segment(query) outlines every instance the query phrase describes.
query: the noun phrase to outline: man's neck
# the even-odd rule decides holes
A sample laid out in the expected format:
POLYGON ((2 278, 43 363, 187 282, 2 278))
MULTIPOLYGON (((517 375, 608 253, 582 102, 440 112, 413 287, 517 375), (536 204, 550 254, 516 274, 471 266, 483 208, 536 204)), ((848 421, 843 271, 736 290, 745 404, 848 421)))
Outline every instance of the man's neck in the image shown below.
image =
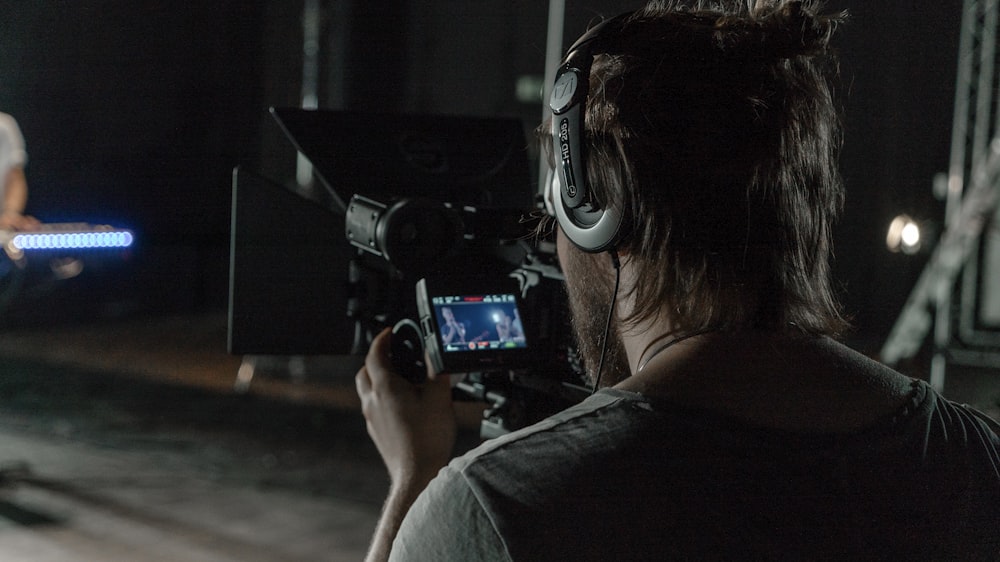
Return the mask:
POLYGON ((890 414, 904 402, 910 390, 911 381, 827 338, 806 335, 748 331, 744 332, 711 332, 679 341, 650 358, 641 370, 615 387, 680 405, 711 411, 761 426, 800 431, 840 432, 856 430, 890 414))

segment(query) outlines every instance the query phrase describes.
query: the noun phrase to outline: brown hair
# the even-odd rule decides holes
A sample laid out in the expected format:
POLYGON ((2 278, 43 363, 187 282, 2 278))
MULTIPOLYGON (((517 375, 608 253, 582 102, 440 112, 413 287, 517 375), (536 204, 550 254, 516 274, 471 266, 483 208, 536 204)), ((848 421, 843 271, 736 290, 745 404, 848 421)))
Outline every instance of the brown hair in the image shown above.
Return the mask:
POLYGON ((831 230, 843 204, 843 187, 836 163, 842 135, 830 79, 836 73, 836 61, 828 40, 844 15, 818 16, 815 2, 778 0, 699 2, 687 7, 678 2, 653 2, 627 19, 615 36, 596 45, 586 118, 587 174, 597 202, 620 208, 631 230, 619 246, 642 280, 631 288, 637 307, 631 321, 649 319, 667 310, 677 331, 796 328, 810 333, 838 335, 846 326, 830 284, 831 230))

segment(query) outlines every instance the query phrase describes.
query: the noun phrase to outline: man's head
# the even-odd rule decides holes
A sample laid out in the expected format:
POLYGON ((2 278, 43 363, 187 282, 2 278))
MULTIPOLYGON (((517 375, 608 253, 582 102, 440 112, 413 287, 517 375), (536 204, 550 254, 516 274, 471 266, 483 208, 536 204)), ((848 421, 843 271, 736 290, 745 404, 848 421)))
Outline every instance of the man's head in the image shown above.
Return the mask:
POLYGON ((836 160, 840 144, 839 119, 828 78, 835 65, 828 43, 838 18, 815 15, 815 2, 733 0, 695 3, 655 2, 631 15, 617 18, 584 46, 591 64, 582 139, 587 190, 594 206, 619 212, 624 222, 615 248, 627 259, 638 281, 628 288, 635 306, 630 323, 669 315, 671 327, 680 332, 750 329, 783 330, 792 326, 811 333, 836 334, 845 327, 829 283, 830 231, 842 205, 843 193, 836 160))

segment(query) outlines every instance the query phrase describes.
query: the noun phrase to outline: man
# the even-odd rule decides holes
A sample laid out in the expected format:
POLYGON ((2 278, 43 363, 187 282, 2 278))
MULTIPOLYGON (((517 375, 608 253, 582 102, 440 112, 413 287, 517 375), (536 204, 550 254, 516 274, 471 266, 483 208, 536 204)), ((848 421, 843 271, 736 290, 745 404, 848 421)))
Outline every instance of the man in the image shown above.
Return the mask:
POLYGON ((24 169, 27 159, 23 137, 15 120, 7 113, 0 113, 0 206, 0 230, 26 230, 37 226, 37 220, 23 214, 27 201, 28 192, 24 169))
POLYGON ((443 307, 441 313, 445 321, 445 327, 442 334, 442 339, 445 344, 452 344, 450 343, 460 344, 465 343, 465 336, 466 330, 464 324, 456 320, 454 313, 450 307, 443 307))
POLYGON ((711 2, 712 9, 657 3, 598 25, 576 42, 558 76, 551 103, 555 179, 549 201, 558 220, 558 248, 581 352, 600 390, 583 403, 524 430, 488 442, 446 466, 455 432, 445 376, 414 387, 390 372, 386 333, 377 338, 356 381, 369 431, 389 470, 392 486, 368 559, 462 560, 807 559, 996 559, 1000 554, 1000 447, 996 421, 944 399, 929 388, 852 351, 832 339, 846 327, 829 285, 830 230, 844 198, 836 163, 840 138, 827 72, 834 66, 828 41, 840 17, 818 16, 811 1, 711 2))

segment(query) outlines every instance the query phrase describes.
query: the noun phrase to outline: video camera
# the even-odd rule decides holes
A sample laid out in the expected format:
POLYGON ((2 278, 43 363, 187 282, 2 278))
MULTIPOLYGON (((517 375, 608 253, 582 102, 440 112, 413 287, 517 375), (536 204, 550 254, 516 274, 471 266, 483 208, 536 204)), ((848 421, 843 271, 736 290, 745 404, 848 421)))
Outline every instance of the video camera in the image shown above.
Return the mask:
POLYGON ((398 372, 417 383, 426 375, 425 350, 434 371, 465 374, 453 387, 456 399, 487 402, 481 433, 485 439, 528 425, 581 400, 590 392, 571 339, 562 277, 552 240, 537 239, 526 221, 540 201, 530 179, 524 129, 518 120, 419 115, 378 115, 316 110, 272 109, 272 115, 299 152, 309 159, 322 189, 305 196, 243 169, 236 170, 233 191, 229 332, 229 352, 240 354, 365 355, 373 335, 392 325, 392 358, 398 372))

